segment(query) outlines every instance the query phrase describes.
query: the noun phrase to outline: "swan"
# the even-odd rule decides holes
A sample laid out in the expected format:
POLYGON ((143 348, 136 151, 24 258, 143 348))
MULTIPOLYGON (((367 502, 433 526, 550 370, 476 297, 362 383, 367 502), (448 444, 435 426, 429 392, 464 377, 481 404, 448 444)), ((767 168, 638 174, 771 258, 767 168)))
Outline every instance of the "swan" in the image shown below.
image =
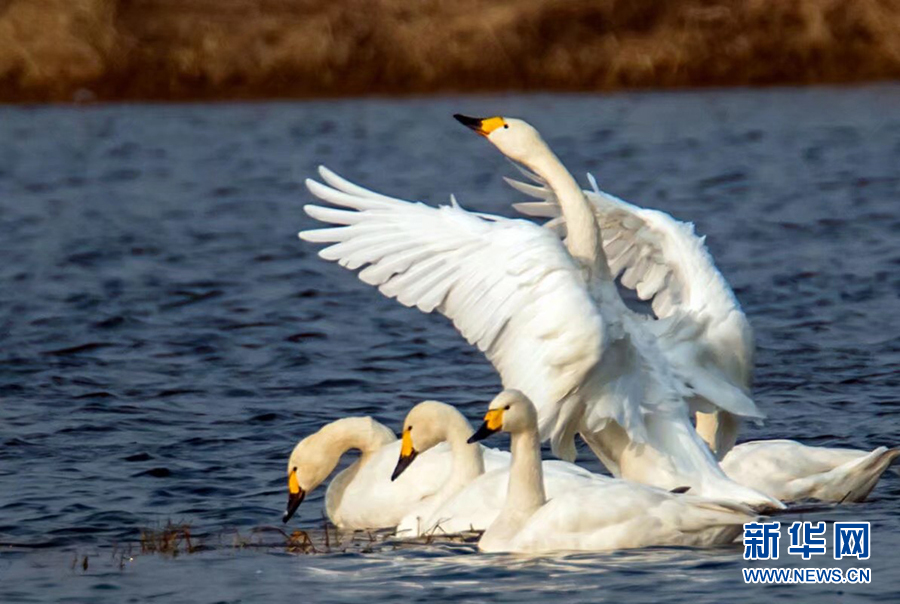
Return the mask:
MULTIPOLYGON (((395 533, 401 537, 412 537, 435 533, 456 534, 468 531, 483 531, 493 522, 501 508, 509 480, 510 454, 467 442, 474 431, 466 418, 455 407, 435 401, 425 401, 412 408, 404 420, 400 455, 392 478, 400 476, 419 455, 445 442, 449 444, 452 460, 449 476, 437 493, 421 501, 399 522, 395 533)), ((586 481, 611 479, 595 474, 568 462, 551 460, 543 462, 544 487, 551 498, 581 485, 586 481)))
MULTIPOLYGON (((436 208, 383 196, 348 182, 322 166, 318 172, 327 185, 309 179, 305 182, 311 193, 331 206, 308 205, 303 209, 312 217, 333 227, 300 232, 302 240, 331 244, 318 254, 351 270, 364 267, 357 276, 390 297, 428 313, 436 310, 451 319, 464 338, 484 352, 500 374, 505 387, 518 388, 538 404, 540 436, 549 439, 555 454, 566 460, 575 459, 574 435, 579 434, 614 475, 668 489, 690 486, 694 493, 748 503, 763 508, 784 508, 779 501, 728 479, 690 421, 689 404, 699 399, 691 384, 674 374, 646 320, 629 311, 618 294, 605 259, 593 213, 575 181, 531 126, 520 120, 498 117, 485 120, 461 118, 508 155, 545 179, 560 201, 569 226, 565 247, 553 232, 527 221, 467 212, 451 197, 451 206, 436 208)), ((733 388, 715 400, 734 415, 753 418, 762 417, 752 400, 733 388)))
POLYGON ((403 516, 423 499, 436 493, 448 476, 451 460, 449 450, 445 447, 433 449, 423 455, 415 471, 403 476, 401 480, 391 482, 391 472, 399 455, 401 443, 390 429, 369 417, 348 417, 329 423, 313 434, 302 439, 294 448, 289 458, 287 475, 289 496, 283 522, 288 522, 307 495, 323 482, 333 472, 344 453, 354 449, 360 452, 359 459, 340 472, 331 481, 325 494, 325 508, 328 517, 334 525, 342 529, 386 528, 396 526, 403 516))
MULTIPOLYGON (((750 396, 754 362, 755 342, 752 328, 730 285, 716 266, 705 244, 705 237, 696 236, 693 224, 681 222, 665 212, 636 206, 600 190, 594 177, 587 174, 592 190, 581 191, 592 210, 599 227, 612 278, 621 277, 620 283, 645 301, 650 301, 656 320, 647 325, 656 335, 662 352, 677 374, 693 385, 696 406, 705 406, 708 412, 696 411, 696 429, 720 460, 735 445, 741 425, 740 416, 721 409, 710 409, 708 404, 723 396, 750 396)), ((565 236, 566 221, 554 192, 540 176, 523 169, 524 173, 534 184, 505 177, 506 182, 516 190, 541 201, 512 204, 518 211, 526 216, 553 219, 545 225, 565 236)))
POLYGON ((885 471, 900 454, 900 448, 879 447, 871 451, 843 448, 813 447, 790 440, 764 440, 747 442, 735 446, 724 458, 721 465, 728 476, 737 481, 783 501, 790 502, 809 499, 835 503, 863 502, 885 471))
MULTIPOLYGON (((592 189, 583 191, 598 221, 613 278, 621 275, 621 283, 650 304, 659 321, 652 323, 667 359, 701 391, 715 392, 725 380, 750 397, 755 348, 752 328, 731 287, 718 270, 701 237, 697 236, 691 223, 683 223, 665 212, 635 206, 600 190, 594 177, 587 175, 592 189)), ((696 429, 721 461, 722 468, 730 478, 785 502, 813 499, 829 502, 855 502, 864 500, 900 450, 880 447, 872 451, 807 446, 792 440, 770 440, 746 442, 735 447, 741 423, 738 417, 722 410, 711 413, 696 412, 696 429)), ((554 193, 538 175, 522 170, 531 183, 505 178, 513 188, 541 201, 513 204, 523 215, 552 219, 546 225, 565 236, 565 221, 554 193)))
POLYGON ((741 533, 744 523, 756 519, 752 510, 738 504, 667 492, 656 488, 616 479, 604 480, 587 480, 548 499, 543 484, 537 411, 526 395, 514 390, 504 390, 491 401, 484 422, 468 442, 479 441, 498 431, 510 432, 512 461, 506 499, 499 513, 481 537, 478 546, 481 551, 537 554, 566 551, 602 551, 653 546, 711 546, 730 543, 741 533))

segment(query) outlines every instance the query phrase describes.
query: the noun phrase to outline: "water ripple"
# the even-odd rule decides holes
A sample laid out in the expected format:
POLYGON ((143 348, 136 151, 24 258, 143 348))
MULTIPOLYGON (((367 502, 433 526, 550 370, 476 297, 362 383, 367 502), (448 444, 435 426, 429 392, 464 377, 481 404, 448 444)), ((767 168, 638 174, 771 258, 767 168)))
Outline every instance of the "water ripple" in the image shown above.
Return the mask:
MULTIPOLYGON (((0 601, 122 601, 123 594, 140 593, 143 600, 242 601, 370 599, 421 602, 436 600, 678 602, 688 593, 697 604, 742 599, 795 600, 798 586, 745 589, 737 550, 654 550, 540 559, 476 555, 471 544, 441 544, 315 556, 290 555, 283 547, 235 548, 253 529, 279 523, 285 459, 296 441, 325 422, 350 414, 370 414, 396 429, 411 404, 428 397, 458 405, 474 421, 500 384, 481 355, 462 341, 447 321, 386 301, 343 269, 323 262, 295 233, 313 225, 300 208, 310 200, 301 183, 321 162, 382 191, 444 204, 452 191, 467 208, 510 215, 513 196, 498 177, 512 170, 496 152, 457 127, 451 113, 502 111, 534 120, 576 175, 591 170, 610 192, 695 222, 755 326, 759 348, 755 394, 770 418, 764 426, 748 426, 744 437, 801 437, 810 444, 856 446, 895 444, 900 430, 900 329, 897 231, 900 226, 900 117, 882 108, 900 106, 900 87, 681 93, 346 101, 225 105, 0 108, 0 251, 0 275, 8 285, 0 294, 0 461, 0 601), (139 554, 141 532, 170 522, 186 522, 207 549, 175 559, 139 554)), ((866 504, 807 513, 870 520, 877 529, 871 586, 843 589, 805 586, 802 599, 895 601, 900 583, 887 555, 900 535, 896 509, 900 478, 890 472, 866 504)), ((322 488, 309 496, 292 528, 321 529, 322 488)), ((581 461, 596 471, 598 463, 582 449, 581 461)))

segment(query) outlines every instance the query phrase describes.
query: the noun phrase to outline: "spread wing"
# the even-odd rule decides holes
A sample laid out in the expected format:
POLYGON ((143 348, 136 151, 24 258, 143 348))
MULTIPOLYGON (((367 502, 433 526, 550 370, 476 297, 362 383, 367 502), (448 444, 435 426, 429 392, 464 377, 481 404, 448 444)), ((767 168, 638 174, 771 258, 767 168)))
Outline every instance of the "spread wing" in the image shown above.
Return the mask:
MULTIPOLYGON (((701 314, 705 312, 719 313, 739 307, 732 290, 716 267, 705 245, 705 238, 695 235, 693 224, 679 221, 662 211, 638 207, 599 190, 593 176, 588 175, 593 191, 583 191, 594 209, 602 234, 604 248, 612 274, 626 287, 635 291, 642 300, 650 300, 657 318, 666 318, 680 313, 701 314)), ((527 174, 539 183, 534 185, 507 178, 507 182, 516 189, 542 201, 513 204, 517 210, 528 216, 553 218, 551 226, 560 230, 564 228, 564 219, 553 192, 541 183, 539 177, 527 174)))
MULTIPOLYGON (((612 274, 626 287, 635 291, 639 298, 649 301, 658 320, 647 325, 658 338, 661 349, 673 368, 695 394, 694 407, 704 411, 725 410, 740 416, 760 418, 764 416, 749 396, 754 346, 752 330, 731 288, 716 267, 702 237, 695 235, 693 224, 680 222, 664 212, 638 207, 599 190, 593 177, 589 175, 593 190, 585 191, 601 229, 603 244, 612 274)), ((548 224, 552 230, 564 235, 565 222, 554 194, 536 176, 526 172, 535 184, 506 179, 516 190, 541 200, 514 205, 522 214, 553 219, 548 224)))
MULTIPOLYGON (((357 277, 407 306, 414 306, 425 312, 436 311, 450 319, 465 339, 483 352, 500 374, 505 387, 522 390, 538 407, 543 438, 556 438, 573 419, 564 417, 567 399, 576 393, 599 361, 605 346, 605 325, 584 284, 582 274, 556 235, 528 221, 481 215, 466 211, 455 203, 437 208, 384 196, 350 183, 323 167, 319 174, 326 184, 307 179, 309 191, 328 205, 307 205, 304 210, 313 218, 331 226, 299 233, 305 241, 328 244, 318 255, 351 270, 361 269, 357 277)), ((611 411, 616 415, 627 415, 622 409, 611 411)))

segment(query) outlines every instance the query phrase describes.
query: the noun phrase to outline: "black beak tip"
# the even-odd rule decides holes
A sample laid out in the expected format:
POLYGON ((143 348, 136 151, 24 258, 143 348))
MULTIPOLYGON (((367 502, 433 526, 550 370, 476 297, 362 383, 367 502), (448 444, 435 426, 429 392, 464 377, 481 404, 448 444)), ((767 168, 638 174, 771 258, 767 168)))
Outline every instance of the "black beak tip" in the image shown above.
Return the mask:
POLYGON ((301 504, 305 497, 305 492, 301 490, 299 493, 289 495, 288 503, 285 511, 282 517, 282 522, 287 523, 293 516, 301 504))
POLYGON ((412 464, 418 453, 414 450, 410 455, 404 457, 400 457, 396 466, 391 476, 391 481, 393 482, 412 464))
POLYGON ((498 431, 488 427, 486 420, 481 425, 475 433, 471 435, 467 441, 468 444, 473 444, 486 438, 498 431))
POLYGON ((481 127, 482 119, 466 116, 458 113, 453 115, 454 118, 462 124, 466 126, 471 129, 476 130, 481 127))

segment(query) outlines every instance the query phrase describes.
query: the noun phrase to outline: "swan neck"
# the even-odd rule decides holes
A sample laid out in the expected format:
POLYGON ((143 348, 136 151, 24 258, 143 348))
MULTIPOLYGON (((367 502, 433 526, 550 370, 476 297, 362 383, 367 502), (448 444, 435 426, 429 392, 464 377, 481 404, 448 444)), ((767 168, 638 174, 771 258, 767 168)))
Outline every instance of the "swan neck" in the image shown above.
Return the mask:
POLYGON ((507 498, 505 506, 506 512, 517 515, 531 514, 546 503, 540 447, 540 442, 536 429, 522 432, 511 434, 511 444, 512 460, 510 468, 510 477, 507 498))
POLYGON ((451 449, 452 467, 451 474, 445 486, 445 490, 458 490, 467 485, 473 480, 484 473, 483 448, 477 443, 470 444, 466 442, 473 432, 470 424, 460 415, 458 419, 463 421, 449 421, 445 422, 447 441, 451 449))
POLYGON ((566 246, 571 256, 588 269, 591 277, 608 278, 610 274, 607 260, 603 248, 599 226, 591 206, 579 185, 555 154, 546 146, 530 167, 545 180, 558 201, 567 225, 566 246))
POLYGON ((368 417, 354 417, 341 419, 322 428, 318 435, 325 458, 329 460, 329 464, 333 464, 329 473, 337 464, 343 454, 350 450, 359 450, 361 454, 361 459, 366 459, 385 445, 396 440, 396 436, 388 428, 368 417))

